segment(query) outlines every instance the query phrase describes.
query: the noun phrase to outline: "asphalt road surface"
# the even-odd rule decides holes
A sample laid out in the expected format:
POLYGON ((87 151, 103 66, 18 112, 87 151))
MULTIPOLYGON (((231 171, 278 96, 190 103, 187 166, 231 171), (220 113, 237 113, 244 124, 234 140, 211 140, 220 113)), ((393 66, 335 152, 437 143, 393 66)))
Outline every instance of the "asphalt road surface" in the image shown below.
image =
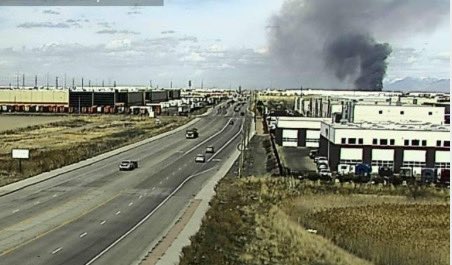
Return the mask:
POLYGON ((95 264, 132 264, 146 249, 150 243, 155 242, 172 223, 194 195, 235 149, 238 143, 243 119, 231 106, 225 111, 213 111, 194 125, 200 134, 198 139, 185 139, 184 130, 82 168, 4 196, 0 198, 0 264, 16 265, 95 264), (138 160, 139 168, 132 171, 119 171, 118 166, 121 160, 138 160), (195 155, 205 153, 206 146, 215 146, 216 154, 206 154, 207 163, 194 163, 195 155), (230 119, 234 120, 234 125, 229 124, 230 119))

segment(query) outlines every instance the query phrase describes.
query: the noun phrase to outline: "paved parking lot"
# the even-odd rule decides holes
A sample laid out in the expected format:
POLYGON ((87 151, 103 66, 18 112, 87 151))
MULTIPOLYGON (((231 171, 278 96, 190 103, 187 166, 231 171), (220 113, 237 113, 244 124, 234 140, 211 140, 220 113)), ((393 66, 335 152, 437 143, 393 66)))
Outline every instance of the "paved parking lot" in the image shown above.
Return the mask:
POLYGON ((309 154, 310 148, 300 147, 282 147, 278 146, 278 152, 280 156, 281 162, 285 168, 289 169, 291 173, 297 173, 316 172, 316 166, 313 160, 309 158, 309 154))

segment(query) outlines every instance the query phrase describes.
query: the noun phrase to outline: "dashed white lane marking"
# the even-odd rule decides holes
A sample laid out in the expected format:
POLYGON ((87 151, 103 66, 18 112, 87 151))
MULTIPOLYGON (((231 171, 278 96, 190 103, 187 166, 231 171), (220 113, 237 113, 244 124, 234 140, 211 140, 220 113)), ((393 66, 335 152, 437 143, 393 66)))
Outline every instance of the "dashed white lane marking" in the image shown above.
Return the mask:
POLYGON ((33 204, 36 205, 40 203, 40 201, 37 201, 33 204))
POLYGON ((100 224, 102 225, 106 223, 106 221, 104 219, 100 224))
POLYGON ((153 187, 152 190, 155 190, 155 187, 153 187))
POLYGON ((16 209, 12 211, 13 214, 19 212, 20 210, 21 209, 16 209))
POLYGON ((117 210, 116 215, 118 215, 122 212, 120 211, 118 211, 117 210))
POLYGON ((166 177, 167 181, 169 177, 166 177))
POLYGON ((162 181, 160 181, 159 184, 162 184, 162 181))
POLYGON ((87 232, 85 232, 79 235, 81 236, 78 237, 82 238, 86 236, 87 234, 87 232))
POLYGON ((130 202, 128 205, 129 207, 133 205, 133 202, 130 202))
POLYGON ((58 248, 51 252, 53 253, 51 254, 55 254, 63 249, 62 248, 61 246, 60 248, 58 248))
POLYGON ((139 198, 140 199, 144 196, 142 195, 140 195, 139 198))
POLYGON ((55 194, 52 196, 53 198, 57 197, 57 194, 55 194))

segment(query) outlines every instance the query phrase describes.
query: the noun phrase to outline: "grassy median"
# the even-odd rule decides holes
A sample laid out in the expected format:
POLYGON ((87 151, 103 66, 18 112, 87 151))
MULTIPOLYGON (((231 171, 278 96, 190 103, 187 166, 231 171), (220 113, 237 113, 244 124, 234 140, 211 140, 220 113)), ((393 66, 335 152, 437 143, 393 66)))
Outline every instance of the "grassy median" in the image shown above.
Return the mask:
POLYGON ((360 188, 353 185, 330 185, 314 182, 291 179, 264 177, 249 177, 240 179, 233 176, 227 176, 216 187, 217 193, 211 202, 211 206, 204 219, 200 231, 191 238, 192 244, 184 249, 180 264, 332 264, 449 264, 449 191, 432 189, 415 199, 410 196, 410 192, 400 188, 376 186, 360 188))
POLYGON ((192 118, 180 117, 160 117, 159 125, 154 119, 144 117, 113 115, 67 116, 65 120, 41 125, 37 125, 19 129, 0 132, 0 186, 14 182, 92 157, 105 152, 169 131, 189 122, 192 118), (11 158, 11 152, 12 148, 25 148, 30 149, 30 159, 22 162, 23 171, 19 171, 18 162, 11 158))

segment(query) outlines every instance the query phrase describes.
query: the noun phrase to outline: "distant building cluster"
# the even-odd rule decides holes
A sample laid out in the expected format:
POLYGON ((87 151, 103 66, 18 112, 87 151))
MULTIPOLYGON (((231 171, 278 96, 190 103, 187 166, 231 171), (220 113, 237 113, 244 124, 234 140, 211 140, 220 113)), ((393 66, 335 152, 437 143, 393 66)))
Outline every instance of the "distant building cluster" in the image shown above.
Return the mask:
MULTIPOLYGON (((372 172, 376 173, 382 167, 387 167, 397 173, 401 170, 408 168, 416 175, 420 175, 425 169, 437 170, 450 169, 450 113, 449 94, 439 93, 419 93, 344 91, 304 90, 302 94, 298 93, 288 94, 295 97, 293 110, 287 111, 287 115, 277 110, 266 109, 268 125, 273 130, 276 143, 282 146, 293 147, 308 147, 318 149, 318 155, 327 157, 331 171, 339 171, 340 167, 346 165, 355 166, 359 164, 365 164, 372 168, 372 172)), ((266 90, 265 95, 272 95, 266 90)))
POLYGON ((116 113, 137 114, 150 114, 154 115, 167 114, 173 114, 186 115, 195 110, 214 103, 224 98, 228 98, 232 93, 227 91, 172 89, 161 89, 118 87, 113 88, 91 87, 84 89, 47 89, 25 88, 14 89, 6 88, 0 88, 0 112, 19 112, 42 113, 77 113, 88 114, 97 113, 112 114, 116 113))

